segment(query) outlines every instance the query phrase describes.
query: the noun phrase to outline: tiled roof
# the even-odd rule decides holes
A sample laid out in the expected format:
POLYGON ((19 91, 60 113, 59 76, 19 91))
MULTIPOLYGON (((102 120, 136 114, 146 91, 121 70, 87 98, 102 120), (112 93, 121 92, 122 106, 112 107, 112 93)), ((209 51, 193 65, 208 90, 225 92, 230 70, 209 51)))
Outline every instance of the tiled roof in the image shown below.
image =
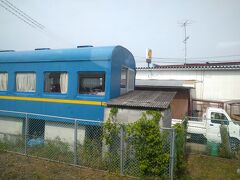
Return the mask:
POLYGON ((108 102, 107 101, 107 106, 112 107, 124 108, 141 109, 164 109, 168 108, 176 93, 176 92, 156 91, 149 91, 136 90, 132 91, 119 97, 112 99, 108 102))
POLYGON ((154 67, 149 67, 151 68, 145 67, 140 67, 136 69, 138 70, 145 70, 149 69, 158 70, 167 70, 167 69, 171 70, 175 69, 180 70, 215 70, 231 70, 240 69, 240 61, 238 62, 230 62, 212 63, 208 63, 200 64, 202 63, 189 64, 171 65, 160 65, 154 64, 154 67))

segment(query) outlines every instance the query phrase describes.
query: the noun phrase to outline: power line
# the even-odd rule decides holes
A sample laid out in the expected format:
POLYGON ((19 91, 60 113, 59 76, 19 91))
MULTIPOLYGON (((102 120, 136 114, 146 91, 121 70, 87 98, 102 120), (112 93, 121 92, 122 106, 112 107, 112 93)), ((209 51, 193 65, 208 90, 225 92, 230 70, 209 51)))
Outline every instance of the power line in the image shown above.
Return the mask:
POLYGON ((19 19, 33 28, 37 28, 36 27, 32 25, 32 24, 28 22, 23 18, 19 16, 15 13, 10 10, 10 9, 6 7, 2 4, 0 2, 0 6, 15 16, 19 19))
MULTIPOLYGON (((240 57, 240 54, 236 54, 232 55, 218 56, 199 57, 195 57, 187 58, 187 60, 196 60, 207 59, 211 59, 216 58, 214 59, 221 58, 225 58, 236 57, 240 57)), ((176 57, 152 57, 152 59, 166 60, 168 59, 172 60, 170 59, 175 60, 184 60, 184 58, 176 57)), ((133 56, 137 58, 145 59, 145 57, 141 56, 133 56)))
MULTIPOLYGON (((227 61, 221 60, 190 60, 192 61, 188 61, 188 63, 218 63, 225 62, 227 61)), ((176 60, 171 60, 173 61, 169 60, 162 60, 154 61, 154 63, 159 63, 161 64, 162 62, 162 64, 169 63, 167 64, 172 63, 174 64, 175 63, 180 64, 182 63, 184 59, 180 59, 176 60)), ((146 60, 136 59, 136 62, 140 63, 144 63, 145 61, 146 60)), ((231 62, 239 62, 239 60, 231 60, 231 62)))
POLYGON ((232 55, 218 56, 213 56, 205 57, 201 57, 187 58, 190 59, 205 59, 218 58, 224 58, 235 57, 239 57, 240 55, 240 54, 234 54, 236 55, 232 55))
POLYGON ((35 26, 37 28, 44 29, 44 26, 39 23, 35 20, 19 9, 11 3, 9 1, 5 0, 0 0, 4 5, 6 8, 4 9, 9 8, 7 9, 14 13, 14 15, 18 14, 17 17, 23 19, 29 23, 33 26, 35 26), (22 17, 19 17, 20 16, 22 17))
POLYGON ((23 14, 21 15, 23 15, 35 23, 41 28, 45 28, 45 26, 40 23, 25 13, 10 2, 7 0, 4 1, 7 3, 21 13, 23 14))
POLYGON ((48 30, 46 30, 46 27, 37 21, 32 18, 32 17, 28 15, 11 3, 9 1, 5 0, 0 0, 0 6, 15 16, 20 20, 33 28, 38 30, 42 33, 58 42, 61 41, 68 44, 72 44, 68 42, 62 38, 56 35, 48 30))

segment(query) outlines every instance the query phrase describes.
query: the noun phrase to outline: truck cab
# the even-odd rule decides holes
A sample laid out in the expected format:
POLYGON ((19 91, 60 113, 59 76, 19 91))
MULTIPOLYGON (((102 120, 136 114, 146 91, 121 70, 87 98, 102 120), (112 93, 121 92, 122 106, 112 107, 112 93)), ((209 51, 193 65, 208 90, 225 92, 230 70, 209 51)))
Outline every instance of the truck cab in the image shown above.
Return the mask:
POLYGON ((212 141, 217 143, 221 143, 221 137, 220 130, 220 126, 223 125, 227 126, 228 132, 229 132, 230 142, 231 145, 236 144, 240 145, 240 125, 232 121, 228 114, 227 115, 226 111, 220 108, 213 108, 211 107, 207 109, 205 114, 202 116, 204 116, 203 119, 205 121, 206 125, 206 137, 208 141, 212 141))

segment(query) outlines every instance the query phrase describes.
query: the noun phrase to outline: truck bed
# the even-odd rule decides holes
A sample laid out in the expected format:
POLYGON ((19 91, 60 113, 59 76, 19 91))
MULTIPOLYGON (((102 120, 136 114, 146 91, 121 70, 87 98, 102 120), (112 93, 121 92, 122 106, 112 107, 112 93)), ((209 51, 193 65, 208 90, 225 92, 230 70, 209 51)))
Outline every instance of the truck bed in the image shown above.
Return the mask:
MULTIPOLYGON (((201 121, 203 120, 199 121, 199 120, 197 121, 193 120, 195 121, 189 120, 188 122, 188 126, 187 131, 188 133, 199 134, 204 134, 202 135, 206 134, 206 127, 205 122, 201 121)), ((172 119, 172 125, 179 123, 182 123, 182 120, 180 119, 172 119)))

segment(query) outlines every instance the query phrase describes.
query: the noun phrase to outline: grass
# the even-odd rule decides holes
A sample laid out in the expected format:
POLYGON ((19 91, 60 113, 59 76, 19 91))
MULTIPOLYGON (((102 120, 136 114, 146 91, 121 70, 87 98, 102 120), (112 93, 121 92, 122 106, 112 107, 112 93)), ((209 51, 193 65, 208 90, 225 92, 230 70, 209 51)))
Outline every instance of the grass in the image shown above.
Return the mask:
MULTIPOLYGON (((102 171, 95 170, 87 168, 81 168, 72 166, 65 164, 47 161, 39 159, 6 152, 0 150, 0 179, 29 179, 33 180, 38 179, 94 179, 92 180, 103 179, 132 179, 128 177, 122 177, 117 175, 102 171)), ((187 160, 187 170, 185 174, 178 178, 179 179, 202 180, 200 179, 213 180, 229 180, 236 180, 240 179, 240 174, 237 173, 237 169, 240 169, 240 161, 235 159, 226 159, 215 157, 200 155, 190 155, 187 160)), ((157 177, 152 179, 158 179, 157 177)))
POLYGON ((209 156, 199 155, 190 155, 187 160, 187 170, 186 174, 183 175, 181 179, 200 179, 223 180, 232 179, 230 180, 240 179, 240 173, 237 173, 237 170, 240 169, 240 161, 235 159, 227 159, 209 156))
POLYGON ((56 160, 61 162, 72 163, 73 163, 73 151, 70 150, 70 146, 68 143, 64 142, 62 142, 60 138, 57 138, 53 140, 45 140, 45 141, 44 145, 38 145, 31 148, 28 148, 28 154, 30 155, 47 158, 52 160, 56 160))
POLYGON ((76 167, 65 164, 53 162, 48 161, 40 159, 24 156, 12 153, 8 153, 0 150, 0 179, 6 180, 9 179, 13 180, 15 179, 38 180, 45 179, 43 180, 66 179, 80 179, 103 180, 128 180, 133 179, 128 177, 123 177, 103 171, 94 170, 89 168, 84 168, 76 167))

